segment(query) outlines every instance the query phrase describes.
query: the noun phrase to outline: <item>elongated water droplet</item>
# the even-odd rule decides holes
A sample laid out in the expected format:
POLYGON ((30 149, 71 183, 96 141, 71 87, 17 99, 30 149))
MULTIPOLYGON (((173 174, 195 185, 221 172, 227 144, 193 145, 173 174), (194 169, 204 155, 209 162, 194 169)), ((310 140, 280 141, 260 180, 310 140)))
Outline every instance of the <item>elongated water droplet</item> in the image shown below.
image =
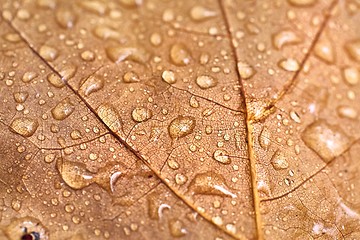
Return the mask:
POLYGON ((56 6, 56 0, 38 0, 37 3, 38 6, 41 7, 45 8, 54 9, 56 6))
POLYGON ((79 89, 80 94, 87 96, 102 89, 104 86, 104 80, 102 77, 95 75, 93 75, 84 80, 79 89))
POLYGON ((131 71, 127 72, 126 72, 123 77, 123 81, 126 83, 133 83, 138 82, 140 81, 139 77, 135 72, 131 71))
POLYGON ((104 15, 106 13, 107 9, 107 7, 105 3, 100 1, 83 1, 79 3, 82 8, 91 12, 96 13, 100 15, 104 15))
POLYGON ((347 84, 351 85, 357 85, 359 83, 360 79, 360 72, 357 68, 353 67, 347 67, 343 69, 343 76, 347 84))
POLYGON ((207 75, 201 75, 196 78, 196 84, 202 89, 208 89, 216 86, 218 82, 219 81, 215 78, 207 75))
POLYGON ((339 156, 350 147, 352 139, 337 125, 332 125, 328 124, 325 120, 318 120, 308 126, 303 132, 301 136, 305 144, 311 149, 315 152, 326 162, 328 162, 334 158, 339 156))
POLYGON ((360 39, 355 39, 357 40, 353 40, 345 44, 345 48, 350 58, 351 58, 355 61, 360 62, 360 39))
POLYGON ((191 60, 191 56, 190 52, 187 47, 183 44, 179 43, 172 45, 170 52, 170 58, 173 64, 180 66, 184 66, 189 64, 191 60))
POLYGON ((15 118, 10 125, 10 128, 15 132, 25 137, 29 137, 33 135, 37 129, 39 125, 37 120, 32 119, 27 117, 18 117, 20 118, 15 118))
POLYGON ((352 119, 354 120, 358 118, 358 113, 354 108, 347 106, 340 106, 338 107, 337 108, 337 112, 340 117, 345 118, 352 119))
POLYGON ((40 47, 39 53, 41 57, 45 59, 45 60, 50 62, 55 60, 58 56, 58 50, 53 47, 47 46, 48 45, 44 45, 40 47))
POLYGON ((56 12, 56 19, 59 25, 64 28, 70 28, 74 27, 75 24, 77 19, 76 15, 71 11, 68 9, 63 9, 59 8, 56 12))
POLYGON ((191 8, 190 13, 190 17, 195 21, 203 21, 215 16, 216 16, 216 12, 213 11, 209 9, 202 6, 195 6, 191 8))
POLYGON ((273 35, 273 39, 272 37, 274 47, 277 49, 281 49, 283 46, 297 44, 301 42, 302 40, 296 33, 290 30, 283 30, 273 35))
POLYGON ((192 133, 194 128, 195 128, 196 122, 195 118, 194 117, 186 116, 178 116, 178 117, 172 120, 168 127, 168 131, 171 138, 176 139, 184 137, 192 133))
POLYGON ((152 113, 149 109, 142 107, 137 107, 139 108, 135 108, 132 112, 132 119, 137 122, 143 122, 151 118, 152 117, 152 113))
POLYGON ((24 74, 22 78, 22 81, 26 83, 30 82, 31 81, 38 76, 38 74, 34 72, 28 72, 24 73, 24 74))
POLYGON ((245 80, 251 78, 257 72, 253 69, 254 68, 247 63, 245 62, 238 62, 237 65, 238 70, 241 77, 241 78, 245 80))
POLYGON ((65 84, 64 82, 57 74, 53 73, 52 73, 47 76, 47 79, 51 85, 52 84, 54 87, 61 88, 65 86, 65 84))
POLYGON ((290 72, 295 72, 299 70, 300 68, 300 66, 297 60, 290 58, 288 59, 284 59, 279 62, 279 66, 283 69, 290 72))
POLYGON ((51 111, 53 118, 57 120, 63 120, 69 116, 70 116, 73 111, 75 110, 75 107, 73 103, 72 104, 69 98, 65 98, 65 99, 58 103, 51 111))
POLYGON ((263 128, 259 136, 259 143, 262 148, 266 150, 268 149, 271 143, 270 138, 271 138, 271 134, 267 127, 263 127, 263 128))
POLYGON ((315 45, 314 50, 315 56, 327 63, 330 64, 334 63, 335 61, 335 53, 334 48, 332 44, 329 39, 325 38, 326 39, 322 39, 315 45))
POLYGON ((213 154, 213 158, 217 161, 223 164, 229 164, 231 163, 231 159, 228 154, 226 150, 221 149, 217 149, 213 154))
POLYGON ((110 104, 103 104, 98 107, 97 112, 98 115, 103 121, 112 131, 117 132, 122 132, 122 122, 120 117, 116 109, 110 104))
POLYGON ((119 0, 119 1, 123 6, 132 8, 133 7, 137 7, 141 5, 142 5, 143 1, 144 0, 119 0))
POLYGON ((3 34, 3 38, 7 41, 12 43, 16 43, 21 41, 21 38, 19 34, 15 33, 8 33, 4 35, 3 34))
POLYGON ((129 60, 143 64, 147 63, 150 57, 150 54, 145 50, 141 48, 127 47, 108 47, 110 48, 106 48, 106 53, 110 60, 116 63, 119 63, 126 60, 129 60))
POLYGON ((271 163, 274 169, 276 170, 280 170, 287 169, 289 165, 286 157, 282 152, 278 151, 276 151, 272 157, 271 159, 271 163))
POLYGON ((288 0, 289 3, 295 6, 302 7, 307 7, 313 5, 318 1, 316 0, 288 0))
POLYGON ((109 39, 117 41, 121 40, 122 36, 119 32, 109 27, 105 26, 97 26, 93 31, 94 35, 99 38, 104 40, 109 39))

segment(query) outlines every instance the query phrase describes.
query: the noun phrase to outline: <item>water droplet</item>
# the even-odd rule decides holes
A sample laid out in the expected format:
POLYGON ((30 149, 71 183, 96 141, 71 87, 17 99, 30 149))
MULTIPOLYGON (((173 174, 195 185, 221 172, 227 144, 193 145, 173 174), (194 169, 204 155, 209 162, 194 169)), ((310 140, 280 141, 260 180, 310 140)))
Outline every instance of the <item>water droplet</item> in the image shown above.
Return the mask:
POLYGON ((271 134, 267 127, 263 127, 263 128, 259 136, 259 143, 262 148, 266 150, 268 149, 271 143, 270 138, 271 138, 271 134))
POLYGON ((58 50, 52 47, 45 45, 44 45, 40 47, 39 53, 41 57, 45 59, 45 60, 50 62, 55 60, 58 56, 58 50))
POLYGON ((139 63, 143 64, 147 63, 150 57, 150 55, 146 50, 141 48, 127 47, 110 47, 106 48, 106 53, 110 60, 116 63, 119 63, 123 61, 130 60, 139 63))
POLYGON ((19 239, 23 240, 30 239, 35 239, 48 240, 49 236, 47 230, 44 226, 39 220, 32 217, 25 217, 21 218, 16 218, 6 227, 3 230, 8 238, 5 239, 14 239, 18 240, 19 239), (26 230, 25 232, 23 231, 26 230))
POLYGON ((337 107, 337 112, 340 117, 345 118, 353 119, 353 120, 357 119, 358 115, 358 113, 354 108, 347 106, 341 106, 337 107))
POLYGON ((37 3, 38 6, 41 7, 45 8, 54 9, 56 6, 56 0, 38 0, 37 3))
POLYGON ((103 104, 98 107, 97 112, 98 115, 102 120, 112 131, 117 132, 122 132, 122 124, 121 119, 117 111, 112 105, 108 104, 103 104))
POLYGON ((77 130, 73 130, 70 134, 70 137, 74 140, 81 139, 82 137, 81 133, 79 133, 81 132, 77 130))
POLYGON ((63 9, 59 8, 56 12, 56 19, 59 25, 64 28, 70 28, 74 27, 75 24, 77 19, 76 15, 71 11, 68 9, 63 9))
POLYGON ((318 120, 306 127, 302 134, 302 139, 307 146, 315 152, 326 162, 328 162, 334 158, 339 156, 350 147, 352 140, 340 127, 336 125, 332 125, 328 124, 325 120, 318 120))
POLYGON ((181 185, 185 184, 187 182, 188 178, 184 175, 180 173, 179 173, 175 175, 175 180, 176 184, 181 185))
POLYGON ((75 108, 74 104, 72 104, 69 98, 65 98, 65 99, 58 103, 51 111, 51 113, 54 119, 59 120, 63 120, 72 114, 75 109, 75 108))
POLYGON ((203 21, 215 16, 216 16, 216 12, 213 11, 209 9, 202 6, 195 6, 191 8, 190 13, 190 17, 195 21, 203 21))
POLYGON ((196 108, 198 108, 200 105, 198 101, 195 96, 191 96, 190 101, 189 102, 191 107, 196 108))
POLYGON ((230 164, 231 162, 231 160, 226 150, 221 149, 217 149, 213 154, 213 158, 217 161, 223 164, 230 164))
POLYGON ((51 154, 47 154, 44 158, 44 160, 46 163, 50 163, 54 161, 56 156, 54 153, 49 153, 51 154))
POLYGON ((195 128, 196 122, 194 117, 186 116, 178 116, 178 117, 172 120, 168 127, 168 131, 171 138, 176 139, 184 137, 192 133, 194 128, 195 128))
POLYGON ((13 199, 11 203, 11 206, 13 210, 18 211, 21 209, 21 201, 18 199, 13 199))
POLYGON ((107 7, 105 3, 104 2, 96 1, 82 1, 78 4, 80 4, 82 8, 91 12, 96 13, 100 15, 104 15, 106 13, 107 9, 107 7))
POLYGON ((301 123, 301 121, 300 117, 297 112, 293 111, 290 111, 290 117, 293 121, 297 123, 301 123))
POLYGON ((37 129, 39 125, 37 120, 32 119, 27 117, 20 117, 14 119, 11 124, 10 127, 13 131, 25 137, 29 137, 33 135, 37 129))
POLYGON ((162 75, 162 79, 166 82, 170 84, 174 84, 176 81, 175 75, 173 71, 169 70, 164 70, 166 71, 163 71, 162 75))
POLYGON ((287 169, 289 166, 288 162, 285 155, 281 152, 280 151, 276 151, 272 157, 271 159, 271 163, 274 169, 276 170, 280 170, 287 169))
POLYGON ((51 85, 52 84, 54 87, 61 88, 65 86, 65 84, 64 82, 57 74, 53 73, 52 73, 47 76, 47 79, 51 85))
POLYGON ((141 5, 142 5, 143 1, 144 0, 119 0, 119 1, 123 6, 133 8, 133 7, 137 7, 141 5))
POLYGON ((74 77, 75 74, 77 70, 77 67, 73 65, 68 65, 64 67, 59 71, 59 74, 62 78, 62 80, 67 81, 73 77, 74 77))
POLYGON ((17 103, 24 103, 28 97, 29 96, 28 92, 17 92, 13 94, 14 98, 17 103))
POLYGON ((81 95, 89 96, 91 94, 100 90, 104 87, 104 80, 102 77, 95 75, 93 75, 84 80, 80 87, 79 91, 81 95))
POLYGON ((318 1, 316 0, 288 0, 289 3, 295 6, 304 7, 310 6, 315 4, 318 1))
POLYGON ((152 113, 151 110, 148 109, 143 107, 136 107, 132 112, 132 119, 137 122, 143 122, 151 118, 152 117, 152 113))
POLYGON ((7 41, 12 43, 16 43, 21 41, 22 40, 19 34, 15 33, 8 33, 4 35, 3 34, 3 38, 7 41))
POLYGON ((139 77, 135 72, 131 71, 127 72, 126 72, 123 77, 123 81, 126 83, 133 83, 138 82, 140 81, 139 77))
POLYGON ((174 20, 175 18, 175 14, 173 10, 171 9, 167 9, 163 12, 162 19, 165 22, 170 22, 174 20))
POLYGON ((296 33, 290 30, 284 30, 275 34, 272 39, 273 44, 276 49, 281 49, 283 46, 297 44, 301 42, 302 40, 296 33))
POLYGON ((81 189, 87 186, 88 186, 94 182, 94 178, 93 173, 89 172, 86 168, 85 164, 77 162, 65 161, 61 158, 59 158, 58 157, 56 166, 64 182, 69 186, 74 189, 81 189))
POLYGON ((254 68, 247 63, 245 62, 238 62, 237 65, 238 70, 240 75, 242 79, 248 79, 252 77, 257 72, 253 69, 254 68))
POLYGON ((201 75, 196 78, 196 84, 202 89, 208 89, 216 86, 218 82, 219 81, 215 78, 210 76, 205 75, 201 75))
POLYGON ((173 219, 169 221, 169 226, 170 234, 174 237, 181 237, 187 234, 187 230, 183 227, 183 222, 181 220, 175 219, 173 219))
POLYGON ((223 225, 223 221, 221 217, 219 216, 215 216, 213 217, 212 218, 212 222, 217 225, 219 226, 223 225))
POLYGON ((325 38, 326 39, 322 39, 315 45, 314 50, 315 56, 327 63, 330 64, 334 63, 335 59, 335 52, 332 44, 329 39, 325 38))
POLYGON ((347 84, 351 85, 355 85, 359 83, 360 79, 360 72, 357 68, 353 67, 347 67, 342 70, 343 76, 347 84))
POLYGON ((28 72, 24 73, 24 74, 22 78, 22 81, 26 83, 30 82, 31 81, 38 76, 38 74, 34 72, 28 72))
POLYGON ((158 33, 153 33, 150 37, 150 41, 152 45, 157 46, 159 46, 162 42, 162 38, 160 34, 158 33))
POLYGON ((90 62, 95 60, 96 55, 95 54, 95 53, 89 50, 85 50, 87 51, 82 52, 80 55, 83 60, 86 61, 90 62))
POLYGON ((279 66, 283 69, 287 71, 294 72, 298 71, 300 68, 300 66, 297 60, 296 59, 288 58, 289 59, 284 59, 280 61, 279 62, 279 66))
POLYGON ((94 35, 99 38, 105 40, 109 39, 117 41, 121 40, 122 36, 119 32, 109 27, 105 26, 97 26, 93 31, 94 35))
POLYGON ((187 47, 183 44, 179 43, 172 45, 170 52, 170 58, 173 64, 180 66, 184 66, 189 64, 191 60, 191 56, 190 52, 187 47))
POLYGON ((355 61, 360 62, 360 39, 356 39, 356 40, 351 41, 345 44, 345 48, 350 58, 351 58, 355 61))
POLYGON ((195 194, 215 195, 229 197, 236 198, 236 195, 229 191, 229 187, 225 184, 225 180, 224 177, 214 172, 208 172, 204 173, 201 173, 196 175, 189 185, 189 190, 195 194))

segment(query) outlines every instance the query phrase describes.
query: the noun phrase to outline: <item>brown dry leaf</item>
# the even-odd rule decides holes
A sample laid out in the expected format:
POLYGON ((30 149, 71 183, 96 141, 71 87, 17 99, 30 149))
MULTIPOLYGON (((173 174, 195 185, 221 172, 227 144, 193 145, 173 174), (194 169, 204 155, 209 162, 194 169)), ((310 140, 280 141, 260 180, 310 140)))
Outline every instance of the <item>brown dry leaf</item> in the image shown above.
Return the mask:
POLYGON ((0 158, 2 162, 0 169, 0 239, 210 239, 360 239, 360 179, 359 174, 360 128, 360 2, 356 0, 331 1, 327 0, 250 1, 244 0, 200 1, 140 0, 21 0, 0 0, 2 17, 0 22, 0 158))

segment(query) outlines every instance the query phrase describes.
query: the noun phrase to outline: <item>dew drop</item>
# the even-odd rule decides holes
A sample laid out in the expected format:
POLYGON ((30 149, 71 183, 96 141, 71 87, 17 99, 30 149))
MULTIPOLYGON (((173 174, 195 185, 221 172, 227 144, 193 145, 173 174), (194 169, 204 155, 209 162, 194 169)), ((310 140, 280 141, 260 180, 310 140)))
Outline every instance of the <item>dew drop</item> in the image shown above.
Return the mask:
POLYGON ((3 34, 3 38, 7 41, 12 43, 16 43, 21 41, 21 38, 19 34, 15 33, 8 33, 4 35, 3 34))
POLYGON ((56 12, 56 20, 59 25, 63 28, 70 28, 74 27, 75 24, 77 19, 76 15, 71 11, 67 9, 58 9, 56 12))
POLYGON ((152 113, 151 110, 143 107, 136 107, 132 112, 132 119, 137 122, 143 122, 151 118, 152 117, 152 113))
POLYGON ((293 121, 297 123, 301 123, 301 121, 300 117, 297 112, 293 111, 290 111, 290 117, 293 121))
POLYGON ((170 52, 170 58, 173 64, 180 66, 184 66, 189 64, 191 60, 191 56, 190 52, 187 47, 183 44, 179 43, 172 45, 170 52))
POLYGON ((85 164, 77 162, 65 161, 61 158, 59 158, 58 157, 56 166, 64 182, 69 186, 74 189, 81 189, 88 186, 94 182, 94 177, 92 173, 87 170, 85 164))
POLYGON ((284 59, 279 61, 279 66, 283 69, 290 72, 295 72, 299 70, 300 68, 300 66, 297 60, 290 58, 286 59, 284 59))
POLYGON ((238 62, 237 65, 238 70, 241 77, 241 78, 246 80, 247 79, 251 78, 257 72, 253 69, 254 68, 247 63, 245 62, 238 62))
POLYGON ((163 70, 162 77, 163 81, 164 81, 170 84, 174 84, 176 81, 175 75, 173 71, 169 70, 165 70, 164 72, 163 70))
POLYGON ((223 164, 230 164, 231 162, 231 160, 227 152, 228 151, 226 151, 222 149, 217 149, 213 154, 213 158, 217 161, 223 164))
POLYGON ((330 64, 334 63, 335 59, 335 52, 333 47, 332 44, 329 39, 322 39, 315 45, 314 50, 315 56, 327 63, 330 64))
POLYGON ((141 4, 142 6, 143 0, 119 0, 119 1, 123 6, 131 8, 140 6, 141 4))
POLYGON ((74 77, 75 74, 77 70, 77 67, 73 65, 68 65, 64 67, 59 71, 59 75, 61 76, 62 80, 67 81, 73 77, 74 77))
POLYGON ((344 79, 345 79, 346 83, 352 86, 353 85, 357 85, 359 83, 360 79, 360 72, 357 68, 353 67, 347 67, 342 70, 343 75, 344 79))
POLYGON ((16 102, 19 103, 24 103, 28 97, 29 96, 28 92, 17 92, 13 94, 13 96, 16 102))
POLYGON ((176 139, 184 137, 192 133, 194 128, 195 128, 196 122, 194 117, 186 116, 178 116, 178 117, 172 120, 168 127, 168 131, 170 136, 172 139, 176 139))
POLYGON ((191 96, 190 99, 189 103, 191 107, 196 108, 198 108, 200 105, 198 101, 195 96, 191 96))
POLYGON ((87 96, 102 89, 104 86, 104 80, 102 77, 95 75, 93 75, 85 79, 81 85, 79 90, 80 94, 87 96))
POLYGON ((39 53, 41 57, 45 59, 45 60, 50 62, 55 60, 58 56, 58 50, 52 47, 45 45, 44 45, 40 47, 39 53))
POLYGON ((281 152, 280 151, 276 151, 272 157, 271 159, 271 163, 274 169, 276 170, 280 170, 287 169, 289 166, 288 162, 285 155, 281 152))
POLYGON ((37 120, 32 119, 27 117, 18 117, 20 118, 15 118, 10 125, 10 128, 15 132, 19 134, 24 137, 29 137, 33 135, 37 129, 39 125, 37 120))
POLYGON ((175 180, 176 184, 181 185, 185 184, 187 182, 188 178, 184 175, 180 173, 179 173, 175 175, 175 180))
POLYGON ((283 30, 273 35, 272 40, 273 44, 276 49, 280 49, 284 46, 296 44, 300 43, 302 40, 295 32, 288 30, 283 30))
POLYGON ((270 138, 271 138, 271 134, 267 127, 263 127, 263 128, 259 136, 259 143, 262 148, 266 150, 268 149, 271 143, 270 138))
POLYGON ((56 6, 56 0, 38 0, 37 3, 38 6, 41 7, 45 8, 54 9, 56 6))
POLYGON ((355 61, 360 62, 360 39, 356 39, 356 40, 351 41, 345 44, 345 48, 349 57, 353 59, 355 61))
POLYGON ((182 226, 184 225, 182 221, 177 219, 173 219, 169 221, 169 228, 170 234, 174 237, 181 237, 187 234, 187 230, 182 226))
POLYGON ((105 26, 98 26, 93 30, 93 34, 97 37, 101 39, 105 40, 109 39, 117 41, 121 40, 122 36, 119 32, 109 27, 105 26))
POLYGON ((152 35, 151 33, 150 40, 151 44, 155 46, 159 46, 162 42, 162 38, 160 34, 158 33, 153 33, 152 35))
POLYGON ((288 0, 289 3, 295 6, 302 7, 307 7, 313 5, 318 1, 316 0, 288 0))
POLYGON ((11 206, 13 210, 18 211, 21 209, 21 201, 18 199, 13 199, 11 203, 11 206))
POLYGON ((122 132, 122 122, 120 117, 117 111, 112 105, 108 104, 103 104, 98 107, 97 112, 98 115, 103 121, 112 131, 117 132, 122 132))
POLYGON ((52 73, 47 76, 47 79, 51 85, 52 83, 52 85, 57 88, 61 88, 65 86, 65 84, 63 80, 56 74, 54 73, 52 73))
POLYGON ((74 130, 70 133, 70 136, 73 140, 77 140, 82 138, 82 136, 80 132, 81 131, 75 130, 74 130))
POLYGON ((127 47, 110 47, 106 48, 106 53, 110 60, 116 63, 119 63, 123 61, 130 60, 139 63, 143 64, 147 63, 150 57, 150 54, 145 50, 141 48, 127 47))
POLYGON ((73 103, 72 104, 69 98, 65 98, 65 99, 58 103, 51 111, 51 113, 54 119, 59 120, 63 120, 65 119, 72 114, 75 109, 75 107, 73 103))
POLYGON ((81 7, 85 8, 84 9, 94 13, 96 13, 100 15, 104 15, 106 12, 107 11, 107 7, 105 3, 98 1, 84 1, 80 2, 81 7))
POLYGON ((201 21, 208 20, 208 19, 213 17, 216 16, 216 12, 213 11, 209 9, 202 6, 195 6, 191 8, 190 13, 190 17, 195 21, 201 21))
POLYGON ((54 153, 49 153, 51 154, 47 154, 44 158, 44 160, 46 163, 50 163, 54 161, 56 156, 54 153))
POLYGON ((326 162, 328 162, 334 158, 339 156, 350 147, 352 140, 340 127, 336 125, 332 125, 328 124, 325 120, 318 120, 306 127, 301 136, 302 139, 307 146, 315 152, 326 162))
POLYGON ((337 113, 340 117, 344 118, 353 119, 353 120, 357 119, 358 115, 358 113, 354 108, 347 106, 341 106, 337 107, 337 113))
POLYGON ((95 57, 95 53, 89 50, 85 50, 87 51, 82 52, 80 55, 83 60, 89 62, 94 61, 96 56, 95 57))
POLYGON ((204 172, 206 173, 201 173, 196 175, 189 185, 189 190, 195 194, 214 195, 229 197, 236 198, 236 195, 229 191, 229 187, 225 184, 225 180, 224 177, 214 172, 204 172))
POLYGON ((196 78, 196 84, 202 89, 208 89, 216 86, 218 82, 219 81, 215 78, 207 75, 201 75, 196 78))
POLYGON ((138 82, 140 81, 139 77, 135 72, 131 71, 127 72, 126 72, 123 77, 123 81, 126 83, 133 83, 138 82))
POLYGON ((28 72, 24 73, 24 74, 22 78, 22 81, 26 83, 28 83, 38 76, 38 74, 34 72, 28 72))

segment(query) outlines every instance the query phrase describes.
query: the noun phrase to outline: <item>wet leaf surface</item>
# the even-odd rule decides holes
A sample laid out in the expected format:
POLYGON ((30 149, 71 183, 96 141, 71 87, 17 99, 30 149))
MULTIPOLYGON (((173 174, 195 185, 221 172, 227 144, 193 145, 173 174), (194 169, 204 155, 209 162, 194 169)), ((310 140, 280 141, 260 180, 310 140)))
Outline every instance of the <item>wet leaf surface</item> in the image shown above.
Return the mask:
POLYGON ((0 170, 0 237, 7 239, 170 239, 283 239, 356 239, 360 237, 359 167, 360 55, 360 5, 359 1, 299 0, 277 1, 162 1, 158 0, 76 1, 36 0, 10 1, 2 0, 0 27, 0 156, 2 163, 0 170))

